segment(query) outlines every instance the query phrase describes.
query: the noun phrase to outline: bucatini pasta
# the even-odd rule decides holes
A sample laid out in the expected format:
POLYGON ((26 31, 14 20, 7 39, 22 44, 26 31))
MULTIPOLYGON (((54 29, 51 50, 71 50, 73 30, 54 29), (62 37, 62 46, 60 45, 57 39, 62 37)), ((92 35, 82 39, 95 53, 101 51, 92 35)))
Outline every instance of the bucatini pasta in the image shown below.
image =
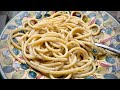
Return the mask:
POLYGON ((49 17, 39 20, 33 17, 34 18, 26 18, 26 20, 22 21, 23 27, 17 29, 12 31, 10 35, 9 44, 9 48, 11 53, 14 57, 16 59, 20 62, 22 63, 26 63, 33 68, 39 71, 43 74, 51 78, 52 79, 57 79, 61 78, 66 79, 84 78, 85 77, 93 74, 96 70, 96 63, 94 59, 94 55, 99 56, 105 54, 106 52, 105 50, 95 46, 94 44, 95 40, 94 36, 99 35, 100 31, 100 27, 94 23, 95 24, 90 25, 89 22, 90 22, 88 17, 80 12, 81 11, 72 11, 71 14, 68 12, 62 11, 58 11, 49 17), (24 60, 19 58, 15 55, 11 49, 11 45, 12 46, 20 50, 24 59, 24 60), (12 40, 17 37, 19 37, 19 39, 17 43, 12 40), (82 16, 80 17, 74 16, 74 13, 78 13, 82 16), (98 50, 97 54, 96 54, 91 51, 96 50, 98 50))

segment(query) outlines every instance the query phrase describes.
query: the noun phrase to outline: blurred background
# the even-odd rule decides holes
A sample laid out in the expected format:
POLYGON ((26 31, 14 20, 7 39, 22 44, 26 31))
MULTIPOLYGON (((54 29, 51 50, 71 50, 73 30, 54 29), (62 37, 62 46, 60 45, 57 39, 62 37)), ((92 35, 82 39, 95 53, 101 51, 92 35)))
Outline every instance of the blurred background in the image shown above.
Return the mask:
MULTIPOLYGON (((2 30, 8 21, 14 17, 14 16, 20 12, 21 11, 0 11, 0 32, 1 34, 2 30)), ((120 21, 120 11, 106 11, 109 13, 119 21, 120 21)))
MULTIPOLYGON (((2 31, 8 21, 12 19, 15 15, 16 15, 21 11, 0 11, 0 35, 2 31)), ((120 11, 106 11, 109 13, 120 22, 120 11)), ((0 80, 2 77, 0 73, 0 75, 0 80)))

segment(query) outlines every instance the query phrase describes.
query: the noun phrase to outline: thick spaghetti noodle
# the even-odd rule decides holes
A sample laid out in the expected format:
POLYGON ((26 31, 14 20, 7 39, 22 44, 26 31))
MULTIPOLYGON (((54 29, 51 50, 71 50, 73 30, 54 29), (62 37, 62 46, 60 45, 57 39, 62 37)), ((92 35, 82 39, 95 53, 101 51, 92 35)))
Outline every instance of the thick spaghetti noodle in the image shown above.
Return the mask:
POLYGON ((28 18, 23 21, 23 27, 12 31, 10 35, 9 44, 9 48, 11 53, 18 61, 22 63, 26 63, 32 67, 33 68, 39 71, 52 79, 62 78, 66 79, 73 78, 71 79, 79 78, 83 78, 87 76, 91 75, 95 72, 96 68, 96 64, 94 60, 94 55, 98 56, 102 55, 106 53, 105 50, 98 47, 94 46, 95 39, 94 36, 98 35, 100 32, 100 28, 98 25, 94 24, 90 25, 90 21, 88 17, 77 11, 72 11, 71 14, 69 12, 59 11, 50 16, 51 17, 44 18, 41 20, 35 19, 34 17, 32 18, 28 18), (13 52, 11 48, 11 46, 12 46, 18 49, 22 52, 22 55, 25 60, 23 60, 17 57, 13 52), (19 37, 19 38, 18 42, 14 42, 13 38, 17 38, 15 37, 19 37), (74 13, 78 13, 82 16, 80 17, 74 16, 74 13), (93 49, 97 51, 97 53, 93 53, 93 49))

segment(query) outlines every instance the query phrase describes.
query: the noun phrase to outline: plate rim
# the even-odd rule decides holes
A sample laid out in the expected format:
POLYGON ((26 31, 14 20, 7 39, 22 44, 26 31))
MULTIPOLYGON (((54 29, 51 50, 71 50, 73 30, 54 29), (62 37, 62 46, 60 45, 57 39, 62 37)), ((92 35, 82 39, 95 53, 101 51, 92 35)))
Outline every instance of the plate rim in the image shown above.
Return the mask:
MULTIPOLYGON (((0 39, 1 39, 1 38, 7 27, 15 18, 23 12, 25 12, 25 11, 21 11, 17 14, 9 21, 7 23, 3 29, 0 35, 0 39)), ((120 26, 120 24, 115 17, 106 11, 100 11, 107 14, 120 26)), ((0 65, 0 73, 3 79, 8 79, 4 72, 3 73, 1 62, 0 65)), ((28 12, 33 12, 31 11, 26 11, 28 12)), ((34 12, 35 12, 35 11, 34 10, 34 12)), ((0 41, 1 41, 2 40, 0 40, 0 41)))
MULTIPOLYGON (((7 23, 3 29, 3 30, 0 35, 0 39, 1 39, 1 38, 7 27, 17 16, 23 12, 24 12, 26 11, 21 11, 16 15, 9 21, 7 23)), ((4 72, 3 73, 1 62, 0 65, 0 73, 3 79, 8 79, 4 72)), ((2 40, 0 40, 0 41, 1 41, 2 40)))

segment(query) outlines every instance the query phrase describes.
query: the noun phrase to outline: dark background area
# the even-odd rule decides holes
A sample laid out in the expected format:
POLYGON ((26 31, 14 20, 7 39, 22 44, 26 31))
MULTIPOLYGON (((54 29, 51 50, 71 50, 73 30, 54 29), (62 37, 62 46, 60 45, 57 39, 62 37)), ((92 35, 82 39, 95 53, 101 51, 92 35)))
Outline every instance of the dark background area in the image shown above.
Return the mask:
MULTIPOLYGON (((2 31, 8 21, 12 19, 15 15, 16 15, 21 11, 0 11, 0 35, 2 31)), ((114 17, 120 22, 120 11, 106 11, 109 13, 114 17)), ((0 79, 2 79, 1 73, 0 75, 0 79)))

